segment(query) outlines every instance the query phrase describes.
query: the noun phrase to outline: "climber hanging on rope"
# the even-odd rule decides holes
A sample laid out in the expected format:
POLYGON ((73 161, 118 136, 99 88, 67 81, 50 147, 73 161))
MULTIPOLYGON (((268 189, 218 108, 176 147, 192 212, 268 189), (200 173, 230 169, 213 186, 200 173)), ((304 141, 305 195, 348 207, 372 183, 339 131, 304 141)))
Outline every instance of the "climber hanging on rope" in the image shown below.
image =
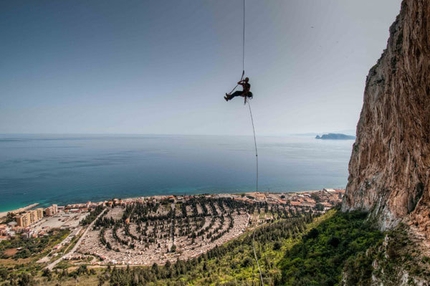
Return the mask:
POLYGON ((253 96, 252 92, 250 92, 251 85, 249 83, 249 79, 247 76, 244 80, 240 80, 237 84, 237 86, 229 93, 230 94, 226 93, 226 96, 223 98, 227 101, 232 99, 237 96, 241 96, 244 97, 245 103, 247 98, 252 98, 253 96), (233 93, 232 94, 233 91, 238 85, 242 85, 243 89, 242 91, 236 91, 233 93))

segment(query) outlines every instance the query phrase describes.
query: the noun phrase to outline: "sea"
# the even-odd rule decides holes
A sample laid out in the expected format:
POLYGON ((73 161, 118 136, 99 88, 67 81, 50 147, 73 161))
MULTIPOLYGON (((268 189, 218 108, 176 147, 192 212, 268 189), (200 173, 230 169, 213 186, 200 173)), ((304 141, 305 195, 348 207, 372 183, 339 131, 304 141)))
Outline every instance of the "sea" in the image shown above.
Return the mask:
POLYGON ((178 195, 225 193, 239 193, 255 191, 266 192, 293 192, 326 188, 345 188, 348 176, 348 164, 351 153, 353 140, 317 140, 310 136, 256 137, 256 146, 253 136, 153 135, 0 135, 0 212, 7 211, 37 203, 44 207, 54 204, 62 205, 74 203, 93 202, 111 199, 173 194, 178 195))

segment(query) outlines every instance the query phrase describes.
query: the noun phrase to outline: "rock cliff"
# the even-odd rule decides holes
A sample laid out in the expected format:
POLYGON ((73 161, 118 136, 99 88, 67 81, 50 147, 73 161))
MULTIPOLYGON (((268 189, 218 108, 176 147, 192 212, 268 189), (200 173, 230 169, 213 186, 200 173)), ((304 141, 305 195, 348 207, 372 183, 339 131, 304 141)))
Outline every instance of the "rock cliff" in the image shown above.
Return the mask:
POLYGON ((359 209, 367 211, 377 220, 382 230, 392 228, 403 220, 408 222, 430 239, 430 73, 430 0, 404 0, 398 17, 390 28, 390 36, 385 50, 375 66, 370 69, 366 82, 363 106, 357 128, 357 134, 349 165, 349 178, 342 206, 343 211, 359 209))

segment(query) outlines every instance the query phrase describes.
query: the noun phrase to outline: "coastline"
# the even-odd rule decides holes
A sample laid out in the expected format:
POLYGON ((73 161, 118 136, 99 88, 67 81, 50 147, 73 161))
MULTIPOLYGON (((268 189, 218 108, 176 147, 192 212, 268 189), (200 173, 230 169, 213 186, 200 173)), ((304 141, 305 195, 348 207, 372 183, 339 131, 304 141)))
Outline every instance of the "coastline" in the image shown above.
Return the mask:
MULTIPOLYGON (((0 212, 0 219, 2 219, 7 216, 8 212, 14 213, 18 213, 23 212, 27 210, 29 210, 39 205, 41 203, 34 203, 23 207, 7 211, 0 212)), ((343 188, 324 188, 320 190, 307 190, 288 192, 257 192, 258 193, 262 193, 283 194, 283 193, 294 194, 307 193, 318 192, 324 189, 345 189, 343 188)), ((142 196, 140 198, 139 196, 135 197, 123 198, 122 200, 126 201, 139 199, 144 198, 160 198, 170 196, 177 196, 175 195, 165 194, 167 195, 142 196)), ((215 195, 222 196, 236 194, 234 195, 241 194, 256 194, 255 190, 254 192, 222 193, 214 193, 210 194, 206 193, 200 194, 194 194, 195 196, 204 195, 215 195)), ((86 203, 71 203, 67 205, 77 205, 84 204, 86 203)), ((104 202, 102 201, 97 201, 99 202, 93 202, 97 204, 104 202)))
MULTIPOLYGON (((38 220, 26 225, 16 226, 9 226, 12 231, 22 231, 36 237, 46 235, 49 229, 70 229, 70 234, 54 249, 58 250, 63 247, 67 250, 73 244, 72 237, 77 235, 86 227, 85 231, 70 251, 58 258, 48 269, 63 259, 83 261, 87 261, 87 257, 93 257, 94 265, 144 265, 149 266, 154 264, 163 265, 169 261, 173 263, 180 257, 186 259, 193 258, 241 235, 250 227, 255 227, 271 221, 275 218, 285 218, 307 213, 324 213, 342 200, 344 189, 323 188, 322 190, 311 190, 295 192, 257 192, 201 194, 184 196, 164 195, 118 199, 114 198, 108 201, 91 202, 61 206, 54 210, 51 208, 49 214, 41 220, 38 214, 38 220), (149 231, 142 234, 146 243, 135 243, 131 248, 128 242, 128 235, 133 239, 139 235, 137 220, 123 219, 128 209, 135 209, 138 205, 147 206, 136 211, 136 217, 151 216, 156 224, 164 225, 160 228, 148 226, 149 231), (106 215, 109 225, 117 220, 119 232, 118 241, 115 237, 113 229, 95 229, 91 227, 99 216, 106 215), (182 223, 182 218, 190 216, 194 218, 189 225, 190 229, 205 229, 195 234, 195 239, 189 240, 191 232, 187 233, 182 228, 187 225, 182 223), (168 222, 169 227, 165 228, 166 219, 171 213, 174 209, 174 221, 178 220, 178 224, 168 222), (130 234, 126 234, 125 226, 129 224, 130 234), (258 208, 258 214, 254 212, 250 205, 258 208), (179 252, 171 250, 174 245, 179 248, 179 252), (172 236, 172 228, 177 226, 176 233, 172 236), (159 250, 168 249, 167 253, 159 250), (80 223, 87 218, 84 225, 80 223), (101 236, 106 238, 101 242, 101 236), (144 208, 149 211, 143 213, 144 208), (109 247, 108 243, 116 248, 109 247), (160 240, 151 239, 156 237, 160 240)), ((15 210, 17 212, 33 208, 39 204, 33 204, 26 207, 15 210)), ((49 256, 42 261, 51 261, 49 256)), ((81 262, 70 262, 76 265, 81 262)))
POLYGON ((38 205, 40 204, 38 203, 34 203, 32 204, 31 204, 27 206, 13 210, 8 211, 0 212, 0 218, 6 217, 9 212, 13 213, 17 213, 25 211, 33 208, 37 206, 38 205))

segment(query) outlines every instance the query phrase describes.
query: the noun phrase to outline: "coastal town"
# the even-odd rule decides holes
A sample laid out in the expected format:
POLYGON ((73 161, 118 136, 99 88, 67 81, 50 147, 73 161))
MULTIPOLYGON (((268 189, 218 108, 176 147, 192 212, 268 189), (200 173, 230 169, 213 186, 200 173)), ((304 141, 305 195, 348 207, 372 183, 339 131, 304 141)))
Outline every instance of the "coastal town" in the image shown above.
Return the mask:
POLYGON ((308 214, 319 215, 341 202, 345 190, 324 189, 319 191, 311 191, 295 193, 271 193, 257 192, 237 194, 211 194, 188 196, 157 196, 122 199, 114 199, 96 203, 92 202, 62 206, 54 205, 43 209, 34 204, 29 209, 6 213, 0 226, 0 240, 8 240, 18 236, 25 239, 47 236, 54 230, 68 230, 68 236, 53 247, 46 256, 39 260, 39 263, 46 263, 50 270, 63 261, 73 264, 85 261, 93 265, 141 265, 164 264, 168 261, 172 262, 197 257, 216 247, 239 236, 248 230, 279 219, 308 214))

